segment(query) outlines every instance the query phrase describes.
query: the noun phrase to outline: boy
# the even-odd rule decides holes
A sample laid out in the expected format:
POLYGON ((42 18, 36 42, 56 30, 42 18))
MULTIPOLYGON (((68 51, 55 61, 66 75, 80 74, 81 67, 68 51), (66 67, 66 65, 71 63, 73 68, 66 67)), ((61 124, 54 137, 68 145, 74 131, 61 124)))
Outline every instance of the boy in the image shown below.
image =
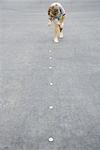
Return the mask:
POLYGON ((66 15, 65 11, 63 7, 60 3, 54 2, 56 3, 52 3, 50 6, 49 5, 48 12, 49 17, 48 26, 50 26, 53 20, 55 26, 54 27, 54 42, 57 42, 55 43, 59 42, 58 37, 63 38, 63 28, 65 16, 66 15))

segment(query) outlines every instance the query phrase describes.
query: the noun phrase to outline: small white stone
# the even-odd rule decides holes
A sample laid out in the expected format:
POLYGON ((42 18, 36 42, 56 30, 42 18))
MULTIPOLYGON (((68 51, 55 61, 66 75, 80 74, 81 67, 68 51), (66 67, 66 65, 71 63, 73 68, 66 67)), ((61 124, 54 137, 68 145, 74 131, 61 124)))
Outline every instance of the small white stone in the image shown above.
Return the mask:
POLYGON ((49 106, 49 109, 53 109, 53 106, 49 106))
POLYGON ((51 81, 50 83, 51 87, 53 84, 51 81))
POLYGON ((54 141, 53 137, 50 137, 49 140, 49 142, 53 142, 54 141))
POLYGON ((49 66, 49 69, 52 69, 52 66, 49 66))
POLYGON ((50 53, 53 51, 49 50, 50 53))
POLYGON ((51 55, 49 58, 50 59, 52 59, 51 55))

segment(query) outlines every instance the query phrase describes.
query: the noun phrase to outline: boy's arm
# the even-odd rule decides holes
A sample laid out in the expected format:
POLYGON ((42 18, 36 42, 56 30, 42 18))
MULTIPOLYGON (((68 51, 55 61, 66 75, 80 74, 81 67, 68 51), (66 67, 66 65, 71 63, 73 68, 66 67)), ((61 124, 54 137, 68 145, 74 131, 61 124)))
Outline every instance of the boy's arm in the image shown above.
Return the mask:
POLYGON ((61 4, 60 9, 60 11, 62 15, 61 23, 63 23, 65 18, 66 13, 65 10, 61 4))
POLYGON ((48 12, 49 18, 48 22, 48 26, 50 26, 52 22, 52 17, 50 15, 51 7, 49 7, 48 12))
POLYGON ((52 18, 49 18, 48 22, 48 26, 50 26, 52 23, 52 18))
POLYGON ((63 23, 65 18, 65 15, 63 15, 61 21, 61 23, 63 23))
POLYGON ((60 33, 62 31, 64 24, 65 15, 63 15, 60 22, 60 33))
POLYGON ((65 15, 62 16, 62 21, 64 21, 65 17, 65 15))

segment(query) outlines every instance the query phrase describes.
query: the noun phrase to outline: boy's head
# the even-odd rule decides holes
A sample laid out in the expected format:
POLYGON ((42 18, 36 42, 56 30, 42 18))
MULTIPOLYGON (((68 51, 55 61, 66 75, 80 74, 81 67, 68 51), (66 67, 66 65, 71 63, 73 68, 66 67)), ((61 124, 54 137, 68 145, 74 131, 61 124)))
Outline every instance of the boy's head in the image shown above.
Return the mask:
POLYGON ((48 15, 51 15, 49 16, 54 17, 58 15, 59 11, 57 6, 56 5, 54 6, 50 6, 48 10, 48 15))

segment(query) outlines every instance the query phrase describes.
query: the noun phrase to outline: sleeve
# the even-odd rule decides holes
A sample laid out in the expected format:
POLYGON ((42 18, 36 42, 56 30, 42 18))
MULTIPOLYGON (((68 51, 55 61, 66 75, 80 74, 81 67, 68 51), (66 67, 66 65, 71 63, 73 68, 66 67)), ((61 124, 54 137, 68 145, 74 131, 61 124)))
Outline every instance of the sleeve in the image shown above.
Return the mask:
POLYGON ((63 16, 66 15, 65 9, 62 7, 60 7, 60 11, 63 16))

